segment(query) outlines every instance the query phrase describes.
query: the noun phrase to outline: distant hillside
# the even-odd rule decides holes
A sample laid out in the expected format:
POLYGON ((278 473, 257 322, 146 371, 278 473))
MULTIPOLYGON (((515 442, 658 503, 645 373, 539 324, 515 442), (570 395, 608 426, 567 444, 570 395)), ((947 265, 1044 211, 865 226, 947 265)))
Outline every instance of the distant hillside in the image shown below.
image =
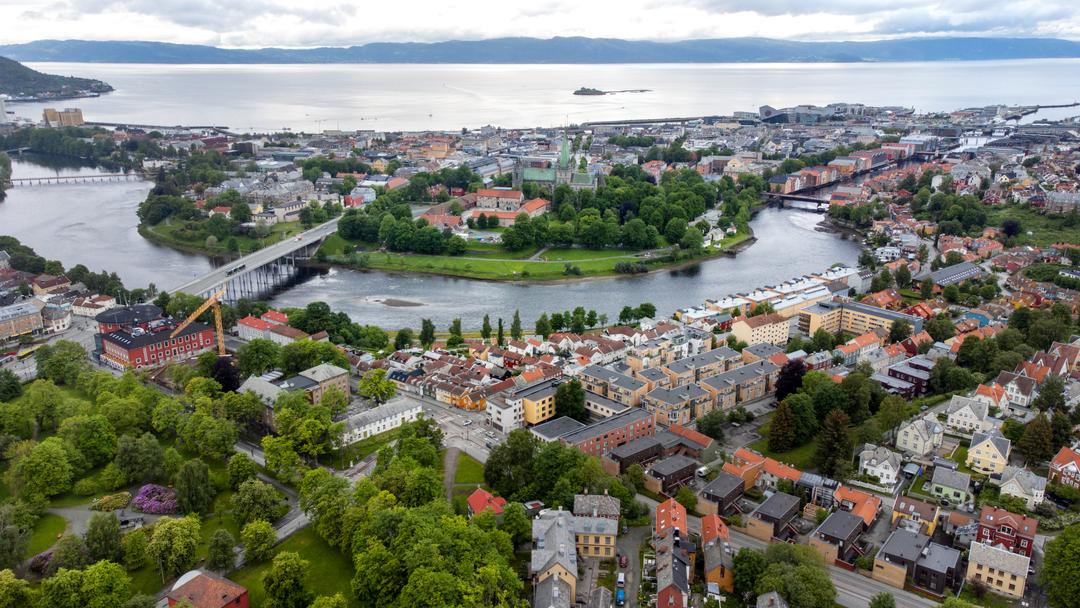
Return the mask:
POLYGON ((111 86, 98 80, 65 76, 52 75, 39 72, 22 65, 16 61, 0 56, 0 93, 16 98, 59 99, 79 97, 89 94, 108 92, 114 90, 111 86))
POLYGON ((13 45, 0 45, 0 53, 21 61, 244 64, 263 63, 555 63, 629 63, 790 62, 870 62, 1068 58, 1080 57, 1080 42, 1041 38, 913 38, 859 42, 802 42, 760 38, 730 38, 667 42, 632 41, 616 39, 572 38, 557 37, 552 39, 518 38, 427 43, 372 43, 359 46, 300 49, 269 48, 252 50, 226 49, 207 46, 130 41, 45 40, 13 45))

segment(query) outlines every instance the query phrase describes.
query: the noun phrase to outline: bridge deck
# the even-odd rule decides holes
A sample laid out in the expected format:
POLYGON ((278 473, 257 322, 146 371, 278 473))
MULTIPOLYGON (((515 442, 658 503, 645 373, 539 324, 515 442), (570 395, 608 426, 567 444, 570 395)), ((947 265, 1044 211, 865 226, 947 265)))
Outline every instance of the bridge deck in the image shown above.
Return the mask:
POLYGON ((219 288, 227 282, 250 272, 273 261, 287 256, 320 241, 336 231, 339 217, 286 240, 279 242, 217 268, 210 272, 178 286, 170 291, 175 292, 182 292, 194 295, 203 295, 219 288), (229 271, 242 265, 246 266, 243 271, 230 275, 229 271))

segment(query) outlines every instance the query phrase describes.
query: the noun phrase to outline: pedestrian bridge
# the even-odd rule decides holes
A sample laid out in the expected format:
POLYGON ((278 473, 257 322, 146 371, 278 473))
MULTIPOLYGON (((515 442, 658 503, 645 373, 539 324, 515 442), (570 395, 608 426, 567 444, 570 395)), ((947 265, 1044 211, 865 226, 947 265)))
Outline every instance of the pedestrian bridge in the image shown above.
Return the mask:
POLYGON ((171 289, 173 293, 181 292, 206 298, 224 288, 225 294, 220 301, 232 304, 243 298, 258 299, 269 297, 273 292, 299 276, 300 263, 313 257, 326 237, 337 231, 338 217, 312 229, 264 248, 226 264, 171 289))

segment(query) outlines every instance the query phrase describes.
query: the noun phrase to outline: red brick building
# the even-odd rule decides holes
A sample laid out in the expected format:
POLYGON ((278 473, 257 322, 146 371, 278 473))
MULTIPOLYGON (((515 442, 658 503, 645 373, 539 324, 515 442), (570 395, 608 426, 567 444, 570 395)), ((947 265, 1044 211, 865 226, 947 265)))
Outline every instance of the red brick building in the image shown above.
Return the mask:
POLYGON ((1031 557, 1034 546, 1034 541, 1037 530, 1037 523, 1035 519, 990 506, 984 506, 980 514, 976 541, 989 545, 1000 546, 1013 553, 1031 557))
POLYGON ((122 329, 101 335, 101 359, 105 364, 121 369, 127 369, 159 366, 169 362, 185 360, 196 356, 212 348, 216 339, 214 331, 210 326, 200 323, 190 323, 176 338, 169 338, 176 325, 167 321, 147 330, 138 327, 131 329, 122 329))
POLYGON ((559 440, 566 444, 571 445, 589 455, 599 457, 615 448, 641 438, 653 436, 655 432, 655 420, 651 414, 640 408, 631 408, 626 411, 603 419, 560 437, 559 440))

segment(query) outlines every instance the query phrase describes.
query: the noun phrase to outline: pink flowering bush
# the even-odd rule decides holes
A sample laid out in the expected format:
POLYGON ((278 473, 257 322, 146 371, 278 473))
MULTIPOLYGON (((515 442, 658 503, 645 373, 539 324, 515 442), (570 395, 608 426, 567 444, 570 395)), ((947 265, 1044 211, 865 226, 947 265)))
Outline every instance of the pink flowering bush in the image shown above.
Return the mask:
POLYGON ((177 503, 175 491, 166 487, 155 484, 146 484, 140 488, 132 502, 132 506, 143 513, 154 514, 174 514, 177 510, 177 503))

